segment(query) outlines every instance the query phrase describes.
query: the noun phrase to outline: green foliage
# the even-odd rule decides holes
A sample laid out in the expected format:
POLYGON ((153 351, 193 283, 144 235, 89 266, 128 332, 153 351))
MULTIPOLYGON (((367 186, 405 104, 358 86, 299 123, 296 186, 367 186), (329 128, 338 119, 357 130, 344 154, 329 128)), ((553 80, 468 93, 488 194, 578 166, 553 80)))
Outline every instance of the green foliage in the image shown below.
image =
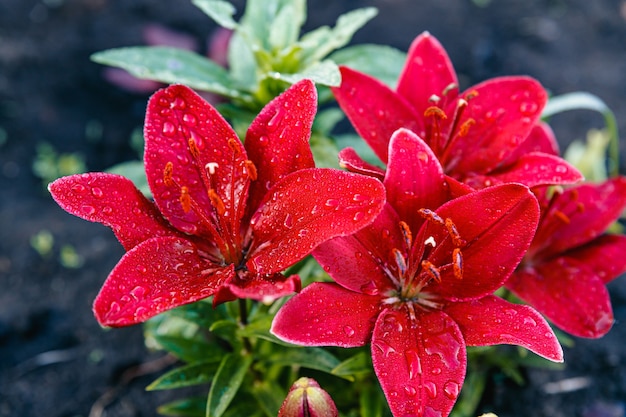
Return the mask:
POLYGON ((85 172, 86 166, 83 156, 78 153, 58 153, 50 143, 40 143, 36 149, 36 155, 32 165, 33 174, 41 179, 44 186, 60 177, 85 172))

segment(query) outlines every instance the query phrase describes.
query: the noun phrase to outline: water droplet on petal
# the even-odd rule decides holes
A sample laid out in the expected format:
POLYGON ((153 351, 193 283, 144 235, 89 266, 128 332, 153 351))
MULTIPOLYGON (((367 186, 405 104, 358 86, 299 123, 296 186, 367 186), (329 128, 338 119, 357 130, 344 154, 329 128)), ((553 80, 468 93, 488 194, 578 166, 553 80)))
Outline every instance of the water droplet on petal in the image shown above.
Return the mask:
POLYGON ((344 326, 344 328, 343 329, 345 334, 349 337, 353 337, 355 333, 355 330, 350 326, 344 326))
POLYGON ((287 213, 287 214, 284 221, 284 226, 289 229, 290 229, 294 226, 293 217, 291 214, 287 213))
POLYGON ((118 313, 121 309, 121 308, 118 302, 114 301, 110 304, 108 315, 109 314, 114 314, 118 313))
POLYGON ((443 391, 444 393, 448 398, 453 400, 457 398, 459 394, 459 384, 455 382, 451 381, 448 381, 444 386, 443 391))
POLYGON ((381 352, 386 357, 388 357, 391 353, 395 353, 396 351, 394 348, 387 343, 381 340, 378 340, 373 343, 381 352))
POLYGON ((358 212, 354 214, 353 220, 356 222, 361 221, 364 217, 364 213, 362 212, 358 212))
POLYGON ((520 112, 524 115, 531 115, 535 114, 538 109, 538 105, 536 103, 532 102, 523 102, 520 106, 520 112))
POLYGON ((425 389, 427 396, 431 399, 435 399, 437 396, 437 386, 431 381, 426 381, 423 385, 425 389))
POLYGON ((404 389, 407 395, 412 397, 416 395, 417 393, 417 391, 415 387, 408 385, 404 387, 404 389))
POLYGON ((181 110, 186 108, 186 104, 185 100, 180 97, 177 97, 174 101, 172 105, 172 107, 177 109, 181 109, 181 110))
POLYGON ((328 199, 325 203, 326 206, 330 208, 338 208, 339 204, 339 200, 333 199, 328 199))
POLYGON ((104 208, 103 206, 102 213, 107 215, 112 213, 113 211, 113 209, 109 206, 105 206, 104 208))
POLYGON ((189 113, 185 113, 183 116, 183 122, 190 126, 195 126, 197 123, 197 119, 194 114, 189 113))
POLYGON ((414 349, 409 349, 404 352, 409 372, 409 378, 414 379, 418 375, 422 373, 422 368, 421 363, 418 352, 414 349))
POLYGON ((524 320, 523 319, 525 325, 532 327, 536 327, 537 325, 536 321, 533 318, 529 317, 525 317, 524 320))
POLYGON ((79 184, 75 184, 71 186, 72 191, 73 191, 77 193, 84 193, 86 189, 85 188, 83 185, 79 184))
POLYGON ((171 123, 166 121, 163 125, 162 130, 163 134, 164 134, 168 136, 173 136, 176 130, 176 127, 171 123))
POLYGON ((99 187, 95 187, 91 189, 92 194, 96 197, 102 197, 103 193, 102 189, 98 188, 99 187))
POLYGON ((83 205, 81 208, 82 212, 86 215, 93 215, 96 211, 96 210, 93 206, 89 205, 83 205))

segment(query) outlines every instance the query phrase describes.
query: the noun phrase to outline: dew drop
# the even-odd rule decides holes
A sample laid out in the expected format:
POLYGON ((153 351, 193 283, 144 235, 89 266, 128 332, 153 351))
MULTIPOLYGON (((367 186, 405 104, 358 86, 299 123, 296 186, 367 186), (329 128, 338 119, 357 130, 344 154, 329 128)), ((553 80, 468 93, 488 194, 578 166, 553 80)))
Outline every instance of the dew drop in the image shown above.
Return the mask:
POLYGON ((113 210, 110 206, 106 206, 102 209, 102 213, 107 215, 112 213, 113 211, 113 210))
POLYGON ((96 197, 101 197, 103 196, 103 192, 101 188, 95 187, 91 189, 92 194, 96 197))
POLYGON ((431 399, 435 399, 437 396, 437 386, 431 381, 426 381, 423 385, 425 389, 427 396, 431 399))
POLYGON ((557 165, 555 169, 556 172, 562 174, 567 173, 568 170, 566 166, 562 165, 557 165))
POLYGON ((299 237, 303 237, 307 235, 309 232, 309 230, 307 229, 301 229, 298 233, 298 235, 299 237))
POLYGON ((196 116, 190 113, 185 113, 183 116, 183 122, 190 126, 194 126, 197 124, 197 120, 196 116))
POLYGON ((142 318, 148 311, 145 307, 141 307, 141 306, 137 308, 134 314, 135 318, 142 318))
POLYGON ((114 301, 110 304, 109 310, 109 314, 117 314, 121 309, 121 308, 118 302, 114 301))
POLYGON ((362 212, 358 212, 354 214, 353 220, 356 222, 361 221, 364 217, 364 213, 362 212))
POLYGON ((287 213, 287 214, 285 217, 284 223, 283 223, 285 227, 289 229, 293 228, 294 223, 293 218, 293 217, 291 214, 287 213))
POLYGON ((72 191, 73 191, 77 193, 84 193, 86 189, 85 188, 83 185, 79 184, 75 184, 71 187, 72 191))
POLYGON ((533 318, 529 317, 525 317, 524 320, 523 319, 525 325, 532 327, 536 327, 537 325, 536 321, 533 318))
POLYGON ((355 333, 355 329, 350 326, 344 326, 343 330, 345 334, 349 337, 353 337, 355 333))
POLYGON ((409 378, 414 379, 418 375, 422 373, 422 368, 421 363, 418 352, 414 349, 409 349, 404 352, 409 372, 409 378))
POLYGON ((171 123, 166 121, 163 125, 162 130, 163 134, 164 134, 168 136, 173 136, 176 130, 176 127, 171 123))
POLYGON ((379 291, 374 281, 369 281, 369 282, 361 286, 360 289, 364 294, 371 295, 378 295, 379 291))
POLYGON ((407 395, 412 397, 416 395, 417 394, 417 390, 412 386, 408 385, 404 387, 404 389, 407 395))
POLYGON ((386 358, 387 357, 392 353, 395 353, 396 351, 394 348, 387 343, 381 340, 378 340, 372 343, 376 346, 386 358))
POLYGON ((524 115, 531 115, 535 114, 538 108, 537 104, 533 102, 523 102, 520 106, 520 112, 524 115))
POLYGON ((185 100, 180 97, 177 97, 174 101, 172 105, 173 108, 179 109, 181 110, 186 108, 186 104, 185 100))
POLYGON ((96 211, 96 210, 93 206, 89 205, 83 205, 81 208, 82 212, 86 215, 93 215, 96 211))
POLYGON ((434 367, 431 371, 432 374, 435 375, 440 375, 442 373, 442 369, 438 367, 434 367))
POLYGON ((259 137, 258 141, 260 145, 267 145, 269 142, 269 138, 267 136, 263 135, 259 137))
POLYGON ((446 396, 450 399, 452 399, 452 400, 457 398, 459 393, 459 384, 455 382, 452 381, 448 381, 444 386, 443 391, 446 396))
POLYGON ((136 286, 132 291, 131 289, 130 294, 137 300, 141 300, 147 292, 145 288, 141 286, 136 286))
POLYGON ((268 122, 267 125, 268 129, 274 131, 277 127, 282 117, 282 112, 279 108, 268 122))
POLYGON ((338 208, 339 204, 339 200, 335 199, 328 199, 325 203, 326 206, 330 208, 338 208))

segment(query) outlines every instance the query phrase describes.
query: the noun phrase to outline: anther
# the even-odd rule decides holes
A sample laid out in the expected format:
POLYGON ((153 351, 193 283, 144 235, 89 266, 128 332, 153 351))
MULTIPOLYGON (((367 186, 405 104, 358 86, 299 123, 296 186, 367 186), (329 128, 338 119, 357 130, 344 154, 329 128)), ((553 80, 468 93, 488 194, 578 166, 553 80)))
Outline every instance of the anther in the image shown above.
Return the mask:
POLYGON ((460 248, 455 248, 453 251, 452 256, 452 260, 453 270, 454 276, 458 279, 462 279, 463 277, 463 257, 460 248))
POLYGON ((240 154, 241 150, 240 149, 239 143, 237 140, 230 138, 227 142, 229 147, 235 155, 236 155, 240 154))
POLYGON ((441 225, 445 225, 445 223, 441 217, 439 216, 433 211, 432 210, 423 208, 423 209, 418 210, 418 213, 425 219, 434 223, 441 225))
POLYGON ((437 283, 441 283, 441 277, 439 269, 432 263, 427 260, 423 260, 421 263, 422 268, 430 278, 435 280, 437 283))
POLYGON ((393 248, 392 250, 395 260, 397 267, 398 265, 399 271, 401 276, 404 276, 406 272, 407 268, 406 262, 400 250, 393 248))
POLYGON ((463 246, 466 242, 461 238, 459 233, 455 225, 452 220, 453 219, 447 218, 445 220, 445 226, 448 231, 449 234, 452 239, 454 246, 459 247, 463 246))
POLYGON ((163 181, 165 185, 166 186, 170 186, 174 185, 174 183, 172 179, 173 167, 173 163, 171 162, 167 162, 163 172, 163 181))
POLYGON ((479 96, 479 92, 476 90, 472 90, 465 95, 465 100, 469 101, 470 100, 478 96, 479 96))
POLYGON ((182 186, 181 189, 181 194, 179 198, 179 200, 182 206, 184 212, 187 213, 191 210, 191 198, 189 195, 188 189, 186 186, 182 186))
POLYGON ((555 210, 554 212, 554 216, 561 221, 566 224, 570 224, 570 219, 566 214, 559 210, 555 210))
POLYGON ((399 223, 403 236, 405 243, 407 249, 410 249, 412 245, 412 234, 409 227, 407 223, 403 221, 400 221, 399 223))
POLYGON ((446 95, 452 90, 459 87, 458 86, 456 83, 450 83, 444 88, 443 93, 444 97, 446 95))
POLYGON ((188 143, 189 149, 193 157, 197 159, 199 155, 199 150, 195 141, 193 138, 189 138, 188 141, 188 143))
POLYGON ((209 189, 208 192, 208 196, 212 205, 214 206, 217 211, 219 215, 223 215, 225 212, 225 206, 222 200, 214 189, 209 189))
POLYGON ((473 119, 471 118, 467 120, 460 126, 459 131, 459 136, 463 137, 466 136, 469 131, 469 129, 477 122, 473 119))
POLYGON ((427 117, 435 117, 441 120, 443 120, 447 119, 447 116, 443 110, 438 107, 434 106, 429 106, 424 112, 424 116, 427 117))
POLYGON ((246 160, 245 162, 246 172, 250 180, 254 181, 258 178, 256 166, 254 164, 251 160, 246 160))

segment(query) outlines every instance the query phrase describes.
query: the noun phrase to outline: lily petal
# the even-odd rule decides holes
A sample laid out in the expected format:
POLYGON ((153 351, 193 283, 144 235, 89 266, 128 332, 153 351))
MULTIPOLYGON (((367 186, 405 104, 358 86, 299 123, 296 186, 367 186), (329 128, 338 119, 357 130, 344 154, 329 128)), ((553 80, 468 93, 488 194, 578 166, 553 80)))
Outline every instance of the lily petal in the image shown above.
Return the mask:
POLYGON ((414 320, 410 319, 407 311, 390 309, 381 313, 376 322, 371 344, 373 366, 393 415, 397 417, 408 416, 447 416, 452 408, 459 394, 466 373, 466 351, 463 336, 455 322, 443 312, 439 311, 428 312, 418 311, 414 320))
MULTIPOLYGON (((528 77, 502 77, 489 80, 475 86, 462 95, 470 102, 463 112, 458 122, 459 127, 471 122, 471 127, 465 131, 459 130, 452 139, 449 150, 442 158, 444 167, 449 175, 462 178, 467 172, 486 173, 495 169, 523 144, 538 120, 547 100, 547 93, 538 81, 528 77)), ((451 109, 446 113, 453 114, 455 110, 451 109)))
POLYGON ((352 123, 359 134, 369 145, 382 162, 387 163, 388 144, 393 132, 402 127, 420 133, 425 129, 419 124, 419 118, 408 102, 383 83, 372 77, 346 67, 340 67, 342 82, 340 86, 331 89, 338 103, 352 123))
POLYGON ((380 297, 357 293, 341 287, 333 283, 316 283, 309 285, 285 304, 279 311, 273 320, 271 332, 282 340, 292 343, 308 346, 328 346, 351 347, 363 346, 369 341, 374 325, 375 320, 380 308, 380 297))
POLYGON ((152 202, 147 199, 135 186, 131 181, 118 175, 103 173, 89 173, 69 176, 58 179, 50 184, 48 188, 55 201, 65 210, 70 213, 89 221, 98 222, 110 227, 126 250, 130 250, 140 243, 153 237, 175 235, 180 234, 168 224, 152 202))
POLYGON ((145 151, 145 168, 149 184, 159 209, 175 227, 187 233, 219 240, 216 229, 228 228, 232 230, 221 230, 223 236, 231 236, 239 232, 239 222, 242 216, 251 174, 243 146, 233 130, 216 109, 189 88, 181 85, 174 85, 158 91, 151 97, 147 107, 144 131, 146 140, 145 151), (212 199, 209 190, 213 190, 212 199))
MULTIPOLYGON (((527 187, 515 184, 505 184, 484 189, 450 201, 439 208, 436 212, 442 219, 451 218, 460 237, 466 243, 461 247, 462 255, 462 279, 454 275, 451 266, 442 270, 441 284, 434 284, 434 291, 450 301, 467 301, 483 297, 492 293, 501 286, 515 269, 526 252, 533 237, 539 220, 539 207, 536 199, 527 187)), ((449 239, 435 248, 428 258, 435 266, 449 264, 452 260, 445 258, 452 252, 449 239)), ((416 240, 423 241, 429 236, 435 236, 435 241, 439 242, 442 227, 427 223, 416 240)))
POLYGON ((571 334, 579 337, 594 338, 601 337, 609 331, 614 321, 609 295, 604 282, 591 270, 583 263, 571 258, 560 257, 548 262, 536 266, 532 269, 525 269, 515 272, 505 285, 521 299, 533 306, 557 326, 571 334))
POLYGON ((309 142, 313 121, 317 108, 317 94, 314 84, 309 80, 302 80, 292 86, 265 106, 249 127, 246 135, 245 146, 248 156, 256 168, 257 178, 251 185, 248 209, 255 210, 265 194, 275 183, 286 175, 297 170, 305 168, 311 168, 315 166, 309 142))
POLYGON ((262 274, 278 272, 300 260, 320 244, 336 236, 345 236, 353 233, 372 222, 385 205, 384 187, 378 180, 360 175, 332 169, 313 168, 296 171, 277 183, 268 193, 260 208, 251 218, 251 224, 255 245, 251 248, 247 265, 250 270, 262 274))
MULTIPOLYGON (((221 293, 223 289, 233 295, 233 299, 242 298, 258 300, 264 303, 269 303, 281 297, 289 295, 300 291, 301 287, 301 282, 299 276, 293 275, 287 277, 279 273, 261 276, 256 274, 250 274, 244 279, 238 277, 225 285, 220 289, 221 293)), ((223 301, 217 300, 216 299, 215 306, 223 301)))
POLYGON ((223 267, 211 264, 200 257, 195 246, 189 241, 175 237, 158 237, 146 241, 136 246, 125 254, 110 274, 95 300, 93 308, 97 319, 101 325, 117 327, 139 323, 166 310, 211 296, 223 282, 232 277, 234 270, 233 266, 223 267))
POLYGON ((626 272, 626 236, 620 235, 604 235, 595 239, 587 244, 575 249, 566 252, 562 255, 569 259, 575 260, 586 265, 592 271, 606 284, 626 272))
POLYGON ((416 214, 416 208, 436 209, 449 198, 448 189, 442 167, 434 153, 423 140, 414 133, 406 129, 400 129, 393 134, 389 146, 389 160, 384 183, 387 193, 387 199, 393 206, 401 219, 406 220, 411 229, 417 231, 423 220, 416 214))
POLYGON ((370 164, 362 159, 353 148, 348 147, 339 151, 338 155, 339 161, 339 165, 343 168, 347 169, 348 171, 370 176, 378 179, 382 181, 385 175, 385 171, 380 167, 370 164))
POLYGON ((563 352, 556 336, 544 318, 534 309, 525 305, 514 304, 492 295, 476 300, 463 303, 452 303, 443 310, 455 320, 464 335, 465 341, 469 346, 486 346, 500 344, 511 344, 524 347, 545 358, 557 362, 563 362, 563 352))
POLYGON ((403 97, 410 102, 418 115, 423 115, 427 108, 433 105, 431 97, 436 96, 440 99, 439 104, 443 109, 458 96, 459 85, 453 65, 447 53, 438 40, 427 32, 424 32, 413 41, 409 49, 407 59, 399 78, 397 92, 403 97))
POLYGON ((555 156, 560 156, 559 146, 554 133, 550 126, 546 122, 539 121, 533 127, 528 136, 517 149, 513 152, 508 161, 505 162, 505 165, 528 153, 535 152, 540 152, 555 156))

